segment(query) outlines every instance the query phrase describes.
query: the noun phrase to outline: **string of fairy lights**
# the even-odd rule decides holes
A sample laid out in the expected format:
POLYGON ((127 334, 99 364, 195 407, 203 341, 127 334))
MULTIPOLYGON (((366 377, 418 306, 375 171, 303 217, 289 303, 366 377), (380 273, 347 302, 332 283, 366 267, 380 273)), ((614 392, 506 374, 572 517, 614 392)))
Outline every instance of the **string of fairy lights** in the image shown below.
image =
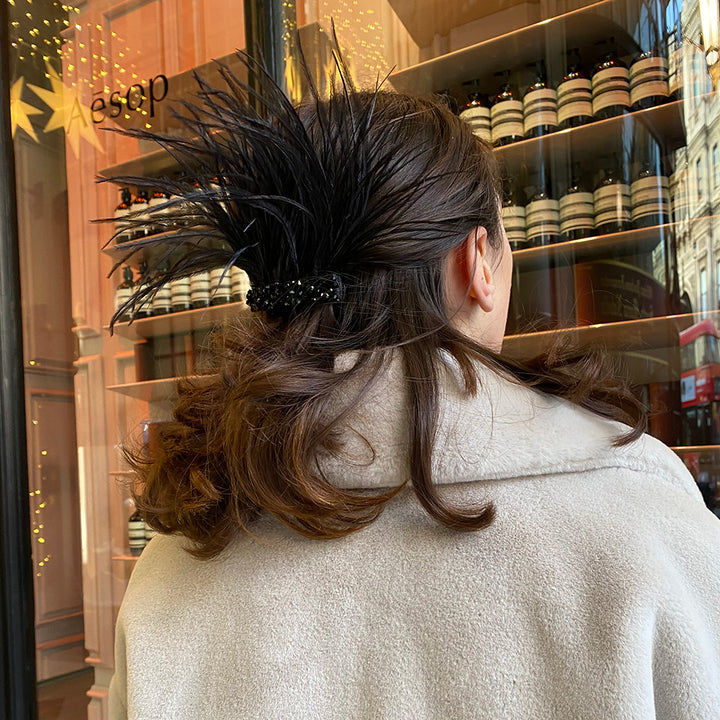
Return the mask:
POLYGON ((334 23, 342 49, 346 55, 346 60, 360 81, 365 81, 372 84, 379 75, 381 77, 390 70, 391 65, 383 50, 388 48, 383 33, 383 24, 378 20, 382 3, 378 1, 374 9, 369 2, 360 3, 356 0, 324 0, 321 11, 322 25, 329 28, 334 23))
POLYGON ((41 577, 46 566, 52 559, 52 553, 45 553, 45 547, 46 539, 43 532, 45 526, 42 520, 42 512, 47 506, 47 501, 39 497, 42 491, 37 490, 30 491, 31 509, 31 523, 32 539, 37 545, 34 551, 34 555, 36 567, 36 576, 41 577))
MULTIPOLYGON (((45 122, 43 133, 63 129, 73 153, 78 157, 81 141, 86 141, 99 151, 104 151, 90 111, 91 99, 98 93, 109 93, 112 85, 116 88, 131 85, 139 79, 135 66, 141 55, 139 48, 132 50, 119 34, 97 23, 81 22, 80 8, 55 0, 6 0, 10 6, 10 41, 14 80, 11 85, 10 102, 12 134, 20 130, 39 143, 37 128, 49 109, 51 114, 45 122), (31 82, 28 78, 43 82, 31 82)), ((146 108, 127 109, 127 97, 121 96, 117 100, 125 106, 119 120, 131 120, 135 114, 143 120, 146 128, 151 128, 146 108)))

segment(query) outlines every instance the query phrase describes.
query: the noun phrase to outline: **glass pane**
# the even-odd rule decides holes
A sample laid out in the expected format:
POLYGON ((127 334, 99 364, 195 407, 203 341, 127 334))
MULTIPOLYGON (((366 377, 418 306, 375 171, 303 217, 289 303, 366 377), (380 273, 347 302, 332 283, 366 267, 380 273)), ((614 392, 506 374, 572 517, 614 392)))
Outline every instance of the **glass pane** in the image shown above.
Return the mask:
POLYGON ((720 480, 716 463, 716 408, 709 396, 688 401, 686 373, 693 367, 698 380, 714 385, 715 365, 686 359, 714 351, 716 337, 705 337, 700 348, 680 348, 679 334, 704 319, 718 322, 720 289, 717 209, 718 195, 718 102, 707 63, 698 2, 636 0, 543 4, 455 3, 412 3, 395 0, 380 4, 369 0, 350 5, 342 2, 312 4, 313 19, 325 28, 333 16, 342 45, 361 83, 389 71, 389 84, 401 91, 438 94, 493 146, 504 173, 506 192, 503 217, 514 254, 514 284, 504 352, 517 357, 532 356, 560 335, 581 347, 605 346, 624 363, 648 412, 651 433, 676 449, 705 488, 707 503, 720 514, 720 480))
MULTIPOLYGON (((352 75, 360 86, 374 86, 379 78, 398 91, 438 95, 493 147, 504 174, 503 217, 514 255, 514 284, 504 352, 515 357, 532 356, 560 336, 582 347, 604 346, 623 362, 649 415, 649 431, 674 448, 694 475, 708 504, 720 515, 720 365, 718 335, 720 287, 718 101, 707 63, 697 0, 564 0, 554 3, 381 0, 309 0, 296 7, 304 53, 324 93, 332 76, 332 22, 352 75)), ((140 228, 129 225, 128 214, 168 200, 161 192, 126 181, 96 183, 96 178, 142 175, 173 177, 178 165, 151 141, 108 131, 122 129, 184 132, 170 108, 195 90, 194 73, 219 83, 214 57, 241 71, 233 50, 244 45, 244 8, 235 0, 177 0, 173 3, 88 0, 77 7, 50 0, 10 0, 13 127, 16 153, 21 247, 39 694, 42 718, 105 717, 113 659, 113 625, 135 561, 152 534, 134 510, 128 485, 131 475, 120 451, 126 443, 144 439, 151 447, 159 424, 170 416, 175 377, 203 373, 199 352, 210 327, 244 308, 245 276, 214 273, 168 288, 109 333, 109 320, 143 275, 142 256, 126 262, 124 242, 177 227, 176 216, 140 228), (115 225, 91 223, 97 218, 114 218, 115 225)), ((288 70, 288 85, 296 92, 298 79, 288 70)))

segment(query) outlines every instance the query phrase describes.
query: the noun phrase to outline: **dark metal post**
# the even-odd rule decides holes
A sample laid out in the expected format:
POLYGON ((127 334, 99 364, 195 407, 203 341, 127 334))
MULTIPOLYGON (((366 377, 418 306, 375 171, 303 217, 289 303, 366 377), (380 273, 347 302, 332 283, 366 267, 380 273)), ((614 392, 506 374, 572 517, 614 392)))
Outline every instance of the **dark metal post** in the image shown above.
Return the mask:
POLYGON ((33 590, 29 508, 29 494, 26 444, 21 301, 14 157, 9 108, 10 88, 8 2, 0 2, 0 717, 16 720, 32 720, 37 717, 33 590))
MULTIPOLYGON (((300 100, 300 79, 298 75, 297 29, 296 8, 295 0, 244 0, 246 52, 257 60, 263 60, 274 81, 279 85, 292 100, 300 100)), ((251 75, 250 82, 251 86, 258 87, 251 75)))

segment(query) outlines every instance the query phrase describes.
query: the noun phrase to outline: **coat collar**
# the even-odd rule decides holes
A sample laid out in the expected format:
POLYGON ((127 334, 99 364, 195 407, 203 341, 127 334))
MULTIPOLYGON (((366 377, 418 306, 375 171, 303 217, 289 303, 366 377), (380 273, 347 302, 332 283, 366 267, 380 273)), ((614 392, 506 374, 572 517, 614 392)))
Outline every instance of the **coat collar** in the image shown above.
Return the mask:
MULTIPOLYGON (((462 387, 458 368, 453 358, 444 355, 440 382, 439 419, 433 454, 433 479, 438 484, 522 478, 551 474, 581 472, 604 467, 620 466, 655 473, 665 470, 675 476, 687 474, 682 462, 660 442, 648 436, 621 448, 613 447, 613 441, 629 429, 622 424, 607 420, 564 400, 538 392, 504 378, 481 364, 476 364, 481 386, 475 396, 467 396, 462 387)), ((344 422, 343 439, 345 453, 343 457, 322 457, 321 467, 327 478, 338 487, 379 489, 397 486, 408 479, 408 406, 402 362, 397 352, 381 371, 344 422)), ((360 380, 350 383, 344 396, 346 400, 357 396, 360 380)), ((346 358, 338 364, 348 366, 346 358)))

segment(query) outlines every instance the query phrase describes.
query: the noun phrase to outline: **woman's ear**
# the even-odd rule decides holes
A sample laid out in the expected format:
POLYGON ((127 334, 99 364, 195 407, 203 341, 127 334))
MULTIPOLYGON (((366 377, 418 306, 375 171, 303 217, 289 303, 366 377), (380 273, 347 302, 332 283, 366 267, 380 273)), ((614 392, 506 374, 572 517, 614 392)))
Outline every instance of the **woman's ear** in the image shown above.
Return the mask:
POLYGON ((465 266, 468 271, 468 279, 470 287, 469 297, 475 300, 482 310, 489 313, 494 309, 495 304, 494 297, 495 287, 492 272, 489 261, 489 247, 487 231, 484 227, 479 226, 470 232, 464 244, 465 266))

